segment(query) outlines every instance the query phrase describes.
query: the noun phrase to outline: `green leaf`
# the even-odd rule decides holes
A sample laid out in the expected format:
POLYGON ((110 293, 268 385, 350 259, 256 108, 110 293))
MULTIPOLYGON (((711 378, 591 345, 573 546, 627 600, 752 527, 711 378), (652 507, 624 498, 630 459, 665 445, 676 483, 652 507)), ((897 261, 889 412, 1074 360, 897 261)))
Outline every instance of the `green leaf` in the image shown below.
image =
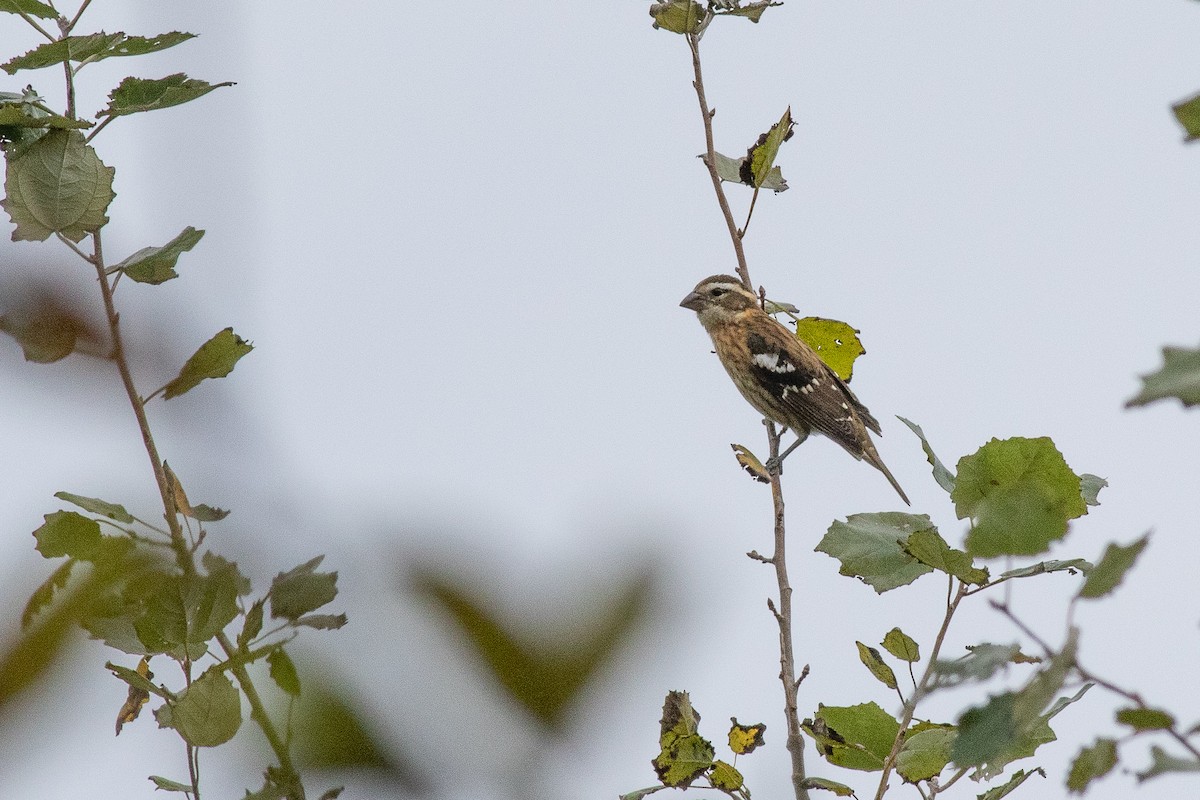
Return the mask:
POLYGON ((981 765, 1011 749, 1017 742, 1018 730, 1014 715, 1015 694, 1010 691, 991 697, 985 705, 971 708, 962 714, 958 722, 959 731, 952 748, 952 761, 961 766, 981 765))
POLYGON ((1005 579, 1021 578, 1061 571, 1066 571, 1073 575, 1078 571, 1086 574, 1093 569, 1092 563, 1084 559, 1072 559, 1070 560, 1048 560, 1025 567, 1004 572, 998 577, 1005 579))
POLYGON ((744 778, 738 770, 726 762, 720 760, 716 760, 709 775, 709 781, 715 788, 727 792, 736 792, 744 787, 744 778))
POLYGON ((801 725, 802 730, 814 739, 817 749, 830 763, 850 769, 880 772, 899 731, 899 723, 874 702, 850 707, 828 707, 820 704, 814 718, 804 720, 801 725))
POLYGON ((814 777, 807 777, 802 781, 804 788, 824 790, 833 792, 836 796, 843 797, 851 797, 855 795, 852 787, 827 779, 814 777))
POLYGON ((1186 407, 1200 403, 1200 348, 1192 349, 1168 346, 1162 348, 1164 365, 1157 371, 1140 376, 1143 383, 1141 391, 1135 396, 1126 402, 1125 407, 1143 406, 1160 399, 1177 398, 1186 407))
POLYGON ((113 34, 101 33, 78 36, 68 36, 41 45, 33 50, 14 58, 0 66, 6 72, 11 75, 22 69, 37 69, 67 62, 80 62, 90 59, 98 60, 97 56, 125 39, 125 33, 118 32, 113 34))
POLYGON ((1112 770, 1117 762, 1116 740, 1108 738, 1098 738, 1091 746, 1083 748, 1071 763, 1066 785, 1071 794, 1082 794, 1093 780, 1102 777, 1112 770))
POLYGON ((860 332, 844 322, 817 317, 806 317, 796 321, 796 335, 813 349, 827 366, 831 368, 843 381, 851 381, 854 361, 866 351, 857 335, 860 332))
POLYGON ((1017 660, 1020 655, 1019 645, 1015 644, 1006 646, 983 643, 969 648, 969 653, 961 658, 952 660, 938 659, 932 666, 934 674, 933 685, 936 688, 955 686, 970 680, 985 680, 1017 660))
POLYGON ((186 575, 161 575, 155 579, 152 590, 147 595, 145 613, 134 623, 139 639, 155 652, 174 652, 184 648, 188 653, 203 652, 207 642, 223 630, 238 614, 236 577, 227 571, 206 576, 196 574, 186 575))
POLYGON ((917 642, 902 631, 898 627, 894 627, 885 636, 881 644, 892 655, 908 663, 915 663, 920 661, 919 646, 917 642))
POLYGON ((61 565, 33 592, 24 609, 21 620, 21 629, 27 628, 39 611, 49 605, 52 601, 56 591, 65 587, 74 566, 77 562, 74 558, 69 558, 61 565))
POLYGON ((1081 493, 1081 480, 1070 469, 1050 439, 1014 437, 1006 440, 993 439, 973 454, 959 460, 957 483, 951 495, 959 519, 971 517, 975 522, 966 538, 966 549, 972 556, 989 557, 1012 555, 1032 555, 1046 551, 1051 542, 1065 535, 1069 520, 1087 514, 1087 508, 1081 493))
POLYGON ((58 17, 57 12, 51 7, 36 0, 0 0, 0 12, 19 14, 27 14, 33 17, 43 19, 54 19, 58 17))
POLYGON ((346 614, 329 615, 315 614, 309 614, 295 619, 291 621, 294 626, 304 626, 322 630, 334 630, 342 627, 349 621, 346 614))
POLYGON ((720 16, 739 16, 748 18, 755 23, 759 22, 762 15, 768 7, 783 5, 781 2, 774 2, 771 0, 755 0, 743 6, 737 6, 730 8, 716 11, 716 14, 720 16))
POLYGON ((253 345, 234 333, 232 328, 226 328, 215 335, 205 343, 190 357, 181 370, 178 376, 164 387, 164 398, 169 399, 183 394, 206 379, 224 377, 231 372, 238 361, 253 349, 253 345))
POLYGON ((80 334, 86 331, 80 320, 50 304, 36 310, 33 316, 20 319, 0 314, 0 330, 13 338, 21 345, 25 360, 34 363, 53 363, 66 357, 73 353, 80 334))
POLYGON ((154 712, 160 726, 174 728, 188 744, 198 747, 218 746, 233 738, 240 726, 242 720, 240 694, 225 674, 216 668, 211 668, 204 673, 181 694, 176 702, 165 704, 154 712))
POLYGON ((173 792, 181 792, 190 794, 194 788, 190 785, 181 783, 159 776, 151 776, 148 779, 154 783, 156 789, 173 792))
POLYGON ((263 621, 265 597, 254 602, 245 617, 242 630, 238 636, 237 643, 239 648, 246 648, 261 632, 263 621))
POLYGON ((1172 106, 1172 110, 1176 118, 1185 131, 1185 141, 1190 142, 1200 139, 1200 94, 1192 97, 1172 106))
POLYGON ((660 781, 667 786, 685 789, 698 777, 713 766, 715 751, 711 743, 699 736, 697 726, 701 716, 692 706, 687 692, 670 691, 664 701, 663 715, 660 721, 660 753, 652 762, 660 781))
POLYGON ((135 78, 131 77, 125 79, 109 94, 110 104, 99 115, 113 117, 162 109, 186 103, 199 98, 216 89, 236 85, 232 82, 210 84, 202 80, 191 79, 181 72, 156 80, 135 78))
POLYGON ((134 281, 156 285, 176 277, 175 266, 179 257, 183 252, 190 251, 200 240, 206 232, 189 226, 168 243, 160 247, 148 247, 141 249, 110 269, 110 271, 121 271, 134 281))
POLYGON ((11 127, 34 129, 84 129, 93 127, 94 123, 87 120, 72 119, 56 114, 44 112, 33 106, 22 103, 0 103, 0 128, 11 127))
POLYGON ((1175 756, 1168 753, 1159 746, 1153 745, 1150 753, 1152 761, 1151 766, 1143 772, 1137 774, 1138 781, 1143 781, 1166 773, 1183 772, 1195 772, 1200 771, 1200 760, 1175 756))
POLYGON ((315 571, 325 557, 321 555, 285 573, 280 573, 273 580, 270 594, 272 618, 284 618, 293 620, 332 601, 337 595, 337 572, 319 573, 315 571))
POLYGON ((970 555, 965 552, 951 548, 935 530, 914 531, 904 547, 904 551, 924 564, 957 578, 964 583, 980 585, 987 583, 989 576, 987 569, 976 567, 970 555))
POLYGON ((59 511, 44 516, 45 523, 33 532, 37 542, 36 548, 46 559, 67 556, 87 561, 94 555, 102 540, 99 524, 94 520, 70 511, 59 511))
POLYGON ((1030 777, 1035 774, 1039 774, 1043 778, 1047 778, 1043 769, 1039 767, 1027 772, 1023 770, 1017 770, 1005 784, 992 788, 978 796, 977 800, 1000 800, 1010 794, 1030 777))
MULTIPOLYGON (((715 151, 715 169, 721 181, 744 184, 743 175, 749 174, 749 156, 735 159, 715 151)), ((770 190, 777 193, 785 191, 789 188, 779 167, 775 165, 761 184, 761 188, 770 190)))
POLYGON ((912 515, 899 512, 881 512, 877 513, 851 515, 845 522, 835 521, 816 547, 816 551, 828 554, 841 562, 840 574, 859 578, 880 593, 908 584, 933 570, 905 552, 903 547, 912 533, 921 530, 936 529, 927 515, 912 515))
POLYGON ((669 0, 652 4, 649 13, 654 19, 653 28, 681 34, 689 34, 699 32, 705 24, 706 13, 704 8, 694 0, 669 0))
POLYGON ((81 496, 63 491, 55 492, 55 497, 71 503, 89 512, 100 515, 118 522, 129 524, 135 522, 134 517, 128 513, 123 506, 98 499, 81 496))
POLYGON ((167 699, 172 699, 172 695, 165 691, 150 680, 133 669, 107 662, 104 667, 112 672, 114 676, 123 681, 130 686, 148 694, 152 694, 167 699))
POLYGON ((878 680, 891 689, 897 689, 897 680, 891 667, 884 662, 879 651, 860 642, 856 642, 860 660, 878 680))
POLYGON ((753 478, 757 481, 763 483, 770 483, 770 477, 765 467, 759 459, 747 448, 738 444, 730 444, 735 453, 735 457, 740 466, 753 478))
POLYGON ((268 656, 269 673, 273 681, 286 693, 294 697, 300 696, 301 690, 300 683, 294 663, 283 648, 279 647, 271 652, 268 656))
POLYGON ((1168 712, 1151 708, 1126 708, 1116 711, 1116 722, 1133 727, 1138 731, 1155 730, 1170 730, 1175 724, 1175 718, 1168 712))
POLYGON ((361 714, 345 700, 323 690, 322 686, 343 686, 346 682, 330 675, 311 682, 306 674, 309 688, 297 703, 295 725, 296 757, 299 765, 306 770, 323 770, 367 767, 397 772, 398 767, 390 763, 383 747, 364 723, 361 714))
POLYGON ((1093 599, 1105 596, 1113 591, 1121 582, 1125 574, 1134 564, 1148 543, 1149 533, 1127 547, 1109 543, 1101 560, 1089 573, 1078 594, 1080 598, 1093 599))
POLYGON ((126 37, 103 54, 100 58, 139 56, 168 49, 196 37, 193 33, 174 31, 150 37, 136 36, 126 37))
POLYGON ((920 440, 927 459, 931 466, 934 479, 948 493, 953 492, 956 481, 955 475, 943 464, 933 451, 920 426, 903 417, 897 416, 920 440))
POLYGON ((950 760, 950 755, 957 732, 953 726, 938 726, 923 730, 909 736, 904 743, 896 759, 896 769, 907 782, 913 783, 931 778, 940 774, 950 760))
POLYGON ((1098 494, 1101 490, 1109 485, 1107 480, 1098 476, 1087 473, 1080 474, 1081 484, 1081 493, 1087 506, 1099 506, 1098 494))
POLYGON ((774 162, 783 143, 792 137, 794 126, 789 106, 779 120, 766 132, 760 135, 755 144, 748 148, 746 160, 742 166, 741 176, 744 183, 758 188, 762 187, 775 167, 774 162))
POLYGON ((43 241, 53 234, 59 233, 76 243, 108 222, 105 212, 114 197, 112 183, 115 170, 104 165, 79 132, 74 130, 51 130, 23 151, 19 157, 8 159, 5 187, 7 198, 0 202, 16 226, 12 240, 43 241))
POLYGON ((645 612, 653 583, 650 573, 635 575, 611 587, 612 595, 579 598, 589 616, 559 635, 498 618, 495 602, 474 585, 466 587, 431 571, 414 572, 414 589, 450 616, 466 643, 510 697, 547 728, 556 729, 566 721, 566 712, 604 663, 624 644, 645 612))
POLYGON ((732 725, 728 735, 728 743, 731 750, 735 755, 741 755, 748 754, 764 744, 765 724, 759 723, 752 725, 741 725, 734 716, 731 720, 732 725))

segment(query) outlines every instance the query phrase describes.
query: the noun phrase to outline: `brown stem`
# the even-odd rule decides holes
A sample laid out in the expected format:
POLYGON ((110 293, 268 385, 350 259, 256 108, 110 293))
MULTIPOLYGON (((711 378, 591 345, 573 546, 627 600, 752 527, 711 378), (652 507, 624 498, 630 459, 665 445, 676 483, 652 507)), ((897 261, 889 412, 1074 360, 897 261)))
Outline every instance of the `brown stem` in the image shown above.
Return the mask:
POLYGON ((716 196, 730 235, 738 264, 737 273, 747 288, 753 291, 753 286, 749 273, 741 236, 722 186, 716 167, 716 155, 712 125, 712 118, 714 113, 707 104, 704 88, 699 50, 699 36, 695 34, 687 34, 687 39, 692 55, 694 78, 693 82, 701 112, 705 134, 706 153, 703 160, 711 178, 716 196))

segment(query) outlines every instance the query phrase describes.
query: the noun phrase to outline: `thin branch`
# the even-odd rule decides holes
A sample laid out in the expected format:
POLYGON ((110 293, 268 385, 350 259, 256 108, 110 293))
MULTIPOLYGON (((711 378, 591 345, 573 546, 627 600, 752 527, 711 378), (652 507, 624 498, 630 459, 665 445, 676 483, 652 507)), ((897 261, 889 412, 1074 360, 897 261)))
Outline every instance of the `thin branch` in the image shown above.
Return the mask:
POLYGON ((897 735, 890 752, 885 760, 876 795, 874 800, 882 800, 888 788, 888 779, 895 766, 897 757, 906 739, 906 732, 914 717, 918 701, 925 693, 934 673, 933 665, 937 662, 947 632, 957 607, 966 595, 966 584, 959 583, 958 589, 948 606, 943 620, 936 637, 921 680, 909 703, 905 704, 897 735))
POLYGON ((750 277, 740 234, 724 191, 716 167, 716 155, 712 125, 712 117, 715 112, 709 108, 705 95, 699 50, 699 35, 689 33, 686 37, 692 54, 694 78, 693 82, 701 112, 705 134, 706 151, 703 160, 711 178, 716 196, 730 235, 738 264, 737 273, 747 288, 753 291, 753 285, 750 277))
POLYGON ((85 11, 86 11, 92 0, 84 0, 74 17, 72 18, 67 27, 67 32, 71 31, 76 25, 85 11))
POLYGON ((752 196, 745 223, 738 232, 739 238, 744 238, 748 229, 756 204, 757 199, 760 191, 759 187, 755 187, 752 196))

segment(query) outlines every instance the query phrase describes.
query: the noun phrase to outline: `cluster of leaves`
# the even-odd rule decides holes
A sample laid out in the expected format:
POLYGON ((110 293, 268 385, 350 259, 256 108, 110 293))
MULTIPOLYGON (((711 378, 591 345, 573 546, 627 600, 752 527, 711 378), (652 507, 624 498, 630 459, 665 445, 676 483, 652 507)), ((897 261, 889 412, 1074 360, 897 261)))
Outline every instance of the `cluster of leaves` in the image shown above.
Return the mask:
MULTIPOLYGON (((114 168, 105 165, 91 143, 99 132, 118 118, 188 103, 230 83, 211 84, 180 73, 157 79, 126 77, 109 93, 107 105, 87 120, 75 108, 74 80, 81 69, 102 60, 155 53, 194 39, 194 33, 172 32, 148 37, 106 32, 74 34, 88 1, 70 18, 38 0, 0 1, 0 12, 18 15, 49 41, 0 65, 9 74, 58 66, 66 76, 66 109, 53 111, 31 85, 17 92, 0 92, 0 145, 6 160, 3 207, 14 224, 13 241, 42 241, 55 236, 95 270, 109 327, 107 338, 51 303, 28 314, 0 316, 0 329, 18 340, 28 361, 50 364, 86 347, 114 363, 136 414, 163 500, 165 528, 136 517, 119 504, 62 491, 55 496, 81 510, 55 510, 34 533, 37 549, 47 559, 65 559, 29 600, 21 621, 32 641, 42 629, 45 648, 29 647, 47 660, 54 649, 48 642, 65 636, 66 621, 74 622, 118 652, 141 658, 134 669, 111 662, 105 666, 127 686, 127 697, 117 713, 116 732, 136 720, 153 697, 157 724, 177 732, 188 753, 188 781, 151 776, 156 788, 199 796, 198 749, 227 743, 241 727, 243 698, 278 758, 254 799, 304 798, 304 788, 290 758, 291 730, 280 735, 271 721, 246 668, 261 661, 290 705, 301 693, 298 673, 285 647, 302 628, 337 629, 347 622, 343 614, 314 613, 335 599, 337 572, 320 572, 321 555, 275 577, 269 590, 257 597, 236 564, 207 549, 205 524, 222 520, 229 512, 209 505, 191 503, 174 471, 158 457, 145 411, 151 400, 176 398, 209 379, 227 376, 253 346, 226 327, 198 348, 173 379, 144 396, 138 394, 123 349, 113 297, 122 279, 153 286, 178 277, 177 259, 199 243, 205 232, 189 226, 164 245, 144 247, 111 265, 104 259, 101 237, 113 199, 114 168), (177 683, 155 682, 151 663, 178 665, 177 683), (90 254, 78 245, 90 237, 90 254), (52 20, 57 35, 41 25, 52 20)), ((32 668, 19 676, 22 686, 33 680, 32 668)))

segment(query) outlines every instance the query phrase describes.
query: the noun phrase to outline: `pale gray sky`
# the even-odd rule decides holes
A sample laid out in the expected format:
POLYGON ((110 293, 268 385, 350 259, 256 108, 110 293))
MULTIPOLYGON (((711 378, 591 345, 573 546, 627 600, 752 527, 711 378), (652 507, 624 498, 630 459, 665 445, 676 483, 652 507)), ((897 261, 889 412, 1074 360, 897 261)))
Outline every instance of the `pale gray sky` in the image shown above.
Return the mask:
MULTIPOLYGON (((257 583, 320 551, 340 573, 348 625, 341 659, 393 742, 447 780, 446 798, 512 797, 493 777, 538 749, 537 732, 503 707, 485 680, 447 668, 459 652, 427 614, 398 593, 405 558, 430 558, 501 584, 498 603, 545 620, 571 614, 574 588, 618 581, 640 562, 658 563, 668 588, 644 631, 579 704, 574 735, 539 758, 544 796, 604 799, 651 783, 663 694, 687 688, 715 740, 728 717, 767 722, 767 749, 738 761, 756 797, 788 793, 769 571, 742 554, 769 548, 769 494, 737 470, 728 443, 766 450, 758 418, 730 386, 694 316, 676 305, 697 280, 735 265, 698 153, 703 148, 685 41, 650 27, 646 2, 249 4, 94 3, 91 27, 147 34, 183 28, 200 39, 146 59, 104 61, 84 80, 82 109, 94 112, 121 76, 176 73, 239 84, 183 107, 118 121, 96 143, 118 175, 106 250, 119 257, 196 225, 209 234, 164 287, 121 286, 128 331, 159 335, 153 386, 214 332, 230 324, 258 347, 231 376, 157 408, 162 447, 196 499, 235 509, 209 541, 242 561, 257 583), (419 736, 430 726, 460 725, 455 740, 419 736)), ((1200 89, 1200 5, 1192 1, 814 2, 772 8, 759 26, 737 19, 713 25, 702 47, 719 149, 737 155, 790 104, 798 125, 779 160, 792 189, 760 200, 747 242, 753 279, 808 314, 845 319, 860 328, 869 354, 857 363, 854 389, 884 425, 881 453, 914 502, 954 544, 964 530, 897 413, 918 422, 948 465, 993 437, 1051 435, 1075 471, 1102 474, 1112 484, 1054 557, 1098 557, 1108 540, 1127 542, 1154 528, 1153 544, 1116 599, 1080 611, 1087 665, 1197 719, 1194 501, 1200 418, 1170 405, 1122 410, 1164 343, 1195 345, 1200 277, 1200 147, 1185 147, 1168 105, 1200 89)), ((154 512, 154 488, 129 414, 107 380, 24 363, 13 343, 1 343, 3 583, 22 597, 49 572, 29 537, 61 488, 154 512)), ((940 582, 878 596, 811 549, 834 518, 898 507, 885 480, 826 441, 812 441, 790 460, 785 477, 801 659, 812 664, 800 710, 875 700, 894 713, 897 705, 858 663, 853 640, 875 641, 896 624, 927 642, 940 618, 940 582)), ((122 690, 101 668, 107 652, 87 644, 82 668, 62 672, 0 732, 0 797, 151 797, 146 775, 183 773, 174 738, 144 722, 110 735, 122 690)), ((1061 797, 1065 764, 1098 733, 1113 733, 1111 700, 1097 691, 1056 718, 1060 741, 1021 764, 1051 771, 1027 796, 1061 797)), ((52 245, 11 244, 7 219, 0 230, 0 265, 67 273, 81 293, 92 290, 84 270, 52 245)), ((1075 579, 1057 576, 1017 592, 1015 607, 1054 639, 1075 579)), ((951 631, 951 645, 1013 640, 1016 632, 981 603, 951 631)), ((1131 776, 1114 775, 1088 794, 1097 800, 1194 794, 1196 781, 1161 779, 1133 795, 1131 776)), ((261 767, 252 758, 209 786, 235 797, 261 767)), ((0 80, 0 91, 34 85, 54 99, 58 76, 50 70, 0 80)), ((38 43, 13 19, 0 19, 4 57, 38 43)), ((866 788, 874 783, 819 763, 809 748, 811 771, 866 788)), ((953 716, 972 698, 960 693, 932 710, 953 716)))

